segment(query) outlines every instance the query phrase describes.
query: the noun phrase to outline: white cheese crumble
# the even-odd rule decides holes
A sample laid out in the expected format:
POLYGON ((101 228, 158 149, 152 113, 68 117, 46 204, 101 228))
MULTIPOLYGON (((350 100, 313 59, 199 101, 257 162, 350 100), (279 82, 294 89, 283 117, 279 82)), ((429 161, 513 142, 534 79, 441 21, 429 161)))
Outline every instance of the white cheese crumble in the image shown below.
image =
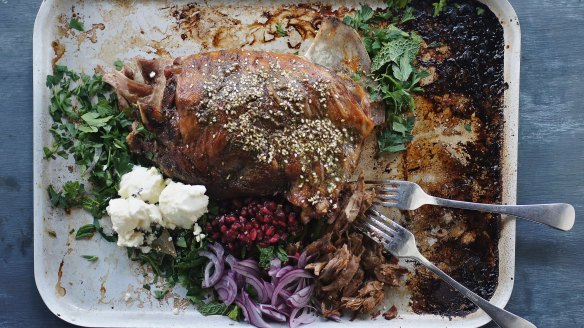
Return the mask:
POLYGON ((180 228, 191 229, 196 221, 207 212, 207 207, 210 199, 205 195, 206 187, 199 185, 186 185, 179 182, 170 182, 162 192, 159 198, 159 207, 162 214, 163 222, 163 226, 170 229, 180 228))
POLYGON ((127 199, 121 198, 110 200, 109 204, 106 210, 111 219, 113 228, 118 234, 118 246, 137 247, 144 243, 144 231, 151 231, 151 224, 161 222, 161 215, 157 206, 146 203, 139 199, 131 197, 127 199), (140 228, 141 231, 135 231, 140 228))
POLYGON ((162 191, 165 187, 164 179, 160 173, 155 167, 147 168, 140 166, 134 166, 131 172, 127 173, 122 176, 118 193, 123 198, 135 197, 153 204, 158 202, 159 196, 162 191))
MULTIPOLYGON (((106 210, 111 219, 113 229, 118 235, 118 246, 141 248, 143 252, 148 253, 151 249, 150 245, 156 238, 152 231, 152 224, 170 229, 180 228, 187 229, 193 228, 193 233, 198 243, 205 238, 201 227, 195 223, 200 217, 206 213, 209 199, 205 194, 206 187, 198 185, 186 185, 181 183, 173 182, 169 179, 165 182, 162 176, 156 168, 147 168, 139 166, 135 166, 132 171, 122 176, 119 193, 121 198, 111 199, 106 210)), ((170 236, 169 241, 173 241, 170 236)))
POLYGON ((133 247, 137 247, 143 244, 144 240, 144 234, 141 232, 137 232, 134 230, 138 225, 138 219, 132 217, 129 213, 129 208, 127 199, 118 198, 120 199, 111 199, 108 206, 106 209, 108 214, 111 218, 113 228, 118 234, 117 246, 133 247))

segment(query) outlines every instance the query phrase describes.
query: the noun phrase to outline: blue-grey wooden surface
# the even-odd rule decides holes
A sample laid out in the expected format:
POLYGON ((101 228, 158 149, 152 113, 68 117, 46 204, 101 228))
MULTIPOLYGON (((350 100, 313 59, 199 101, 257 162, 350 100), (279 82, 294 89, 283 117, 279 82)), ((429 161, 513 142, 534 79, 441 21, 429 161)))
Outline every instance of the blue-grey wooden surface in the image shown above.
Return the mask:
MULTIPOLYGON (((583 110, 584 88, 584 0, 511 0, 521 21, 522 45, 518 193, 518 202, 523 204, 554 201, 571 203, 576 206, 577 221, 573 231, 563 233, 525 222, 518 222, 515 288, 507 308, 542 327, 584 327, 584 195, 584 114, 583 110)), ((36 0, 0 0, 0 327, 63 327, 68 325, 52 314, 43 303, 36 289, 33 274, 32 131, 32 35, 34 20, 40 2, 36 0)))

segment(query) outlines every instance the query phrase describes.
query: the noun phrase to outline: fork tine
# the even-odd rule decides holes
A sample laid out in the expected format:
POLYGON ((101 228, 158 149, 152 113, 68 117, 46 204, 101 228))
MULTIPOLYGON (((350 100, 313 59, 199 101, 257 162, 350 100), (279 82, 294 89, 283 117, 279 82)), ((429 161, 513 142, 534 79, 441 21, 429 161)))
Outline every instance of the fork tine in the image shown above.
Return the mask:
POLYGON ((395 192, 395 193, 399 192, 399 188, 387 187, 382 187, 374 189, 377 191, 391 192, 395 192))
POLYGON ((385 200, 398 201, 399 196, 395 195, 381 194, 377 194, 375 197, 381 200, 385 200))
POLYGON ((380 213, 376 210, 372 208, 370 208, 365 214, 368 218, 378 224, 380 229, 387 231, 387 232, 392 234, 396 234, 400 231, 388 226, 385 222, 389 219, 380 213))
POLYGON ((386 225, 385 226, 384 222, 371 216, 368 216, 369 221, 368 222, 372 224, 382 231, 383 231, 388 235, 394 238, 400 234, 396 231, 395 231, 386 225))
POLYGON ((395 232, 399 232, 403 230, 408 230, 406 229, 392 220, 386 216, 382 214, 374 208, 370 208, 369 210, 377 215, 377 217, 381 219, 385 224, 389 224, 391 229, 397 231, 395 232))
POLYGON ((395 201, 373 201, 372 204, 377 205, 383 206, 386 207, 391 207, 395 208, 402 209, 398 204, 397 200, 395 201))
POLYGON ((385 185, 395 185, 400 186, 405 185, 409 183, 408 181, 396 180, 369 180, 365 181, 366 184, 385 185))
POLYGON ((384 241, 379 238, 382 237, 388 241, 393 239, 394 238, 385 233, 374 225, 367 221, 360 219, 361 220, 356 220, 360 223, 365 226, 368 230, 373 232, 375 234, 368 232, 368 236, 379 239, 380 243, 384 241))

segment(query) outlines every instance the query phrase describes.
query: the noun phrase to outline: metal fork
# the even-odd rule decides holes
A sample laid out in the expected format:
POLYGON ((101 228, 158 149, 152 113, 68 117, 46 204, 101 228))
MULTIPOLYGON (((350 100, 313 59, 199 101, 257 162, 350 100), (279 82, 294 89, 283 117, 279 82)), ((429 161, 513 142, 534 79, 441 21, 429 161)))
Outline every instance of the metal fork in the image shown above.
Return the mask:
POLYGON ((366 218, 360 218, 356 222, 361 231, 380 244, 394 256, 413 259, 425 266, 469 299, 491 317, 494 322, 500 327, 505 328, 521 328, 536 327, 532 323, 490 303, 459 283, 441 270, 422 255, 417 248, 414 235, 409 231, 373 209, 369 209, 365 214, 366 218))
POLYGON ((375 201, 374 204, 391 207, 395 207, 404 210, 414 210, 425 204, 443 206, 471 210, 504 214, 510 215, 534 222, 544 224, 559 230, 568 231, 573 227, 575 219, 575 211, 572 205, 563 203, 528 205, 503 205, 476 203, 445 199, 428 195, 420 186, 415 183, 407 181, 391 180, 385 181, 366 181, 366 183, 376 185, 376 198, 380 201, 375 201))

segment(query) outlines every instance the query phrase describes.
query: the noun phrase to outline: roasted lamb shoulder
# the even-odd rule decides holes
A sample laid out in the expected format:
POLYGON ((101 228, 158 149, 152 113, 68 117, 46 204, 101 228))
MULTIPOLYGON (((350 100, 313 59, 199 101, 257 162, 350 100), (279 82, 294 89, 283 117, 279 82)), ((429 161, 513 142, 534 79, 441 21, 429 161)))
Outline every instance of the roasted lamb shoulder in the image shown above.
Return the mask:
POLYGON ((186 183, 205 185, 210 195, 217 198, 285 194, 290 202, 302 208, 302 217, 306 220, 317 215, 323 215, 336 204, 339 194, 355 169, 364 139, 373 131, 370 102, 364 89, 350 78, 351 69, 365 72, 369 69, 370 61, 357 32, 333 18, 324 20, 320 31, 306 56, 258 51, 228 50, 203 53, 177 58, 173 61, 162 59, 137 59, 134 65, 127 65, 123 70, 104 75, 104 80, 113 86, 118 95, 120 105, 133 107, 137 126, 141 123, 152 137, 148 137, 134 129, 127 139, 131 151, 147 156, 168 176, 186 183))

